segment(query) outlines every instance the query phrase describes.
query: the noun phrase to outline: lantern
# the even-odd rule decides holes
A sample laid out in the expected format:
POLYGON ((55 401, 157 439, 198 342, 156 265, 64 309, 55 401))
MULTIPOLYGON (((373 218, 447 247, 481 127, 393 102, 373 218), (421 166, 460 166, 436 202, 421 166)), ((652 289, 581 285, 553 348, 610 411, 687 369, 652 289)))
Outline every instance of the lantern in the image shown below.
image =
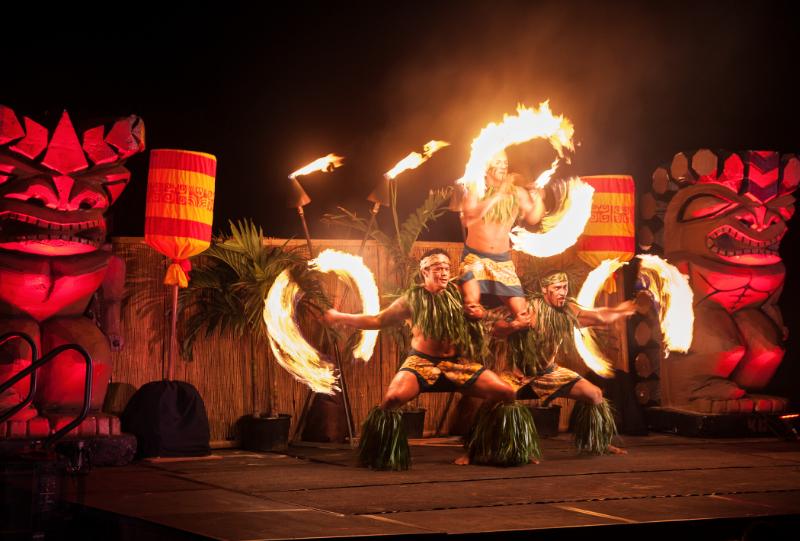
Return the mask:
POLYGON ((167 375, 171 380, 176 348, 176 332, 178 288, 188 287, 188 277, 186 273, 190 268, 188 258, 200 253, 210 247, 216 167, 216 158, 210 154, 182 150, 160 149, 151 151, 146 202, 145 242, 172 260, 163 282, 173 287, 172 296, 172 320, 167 375))

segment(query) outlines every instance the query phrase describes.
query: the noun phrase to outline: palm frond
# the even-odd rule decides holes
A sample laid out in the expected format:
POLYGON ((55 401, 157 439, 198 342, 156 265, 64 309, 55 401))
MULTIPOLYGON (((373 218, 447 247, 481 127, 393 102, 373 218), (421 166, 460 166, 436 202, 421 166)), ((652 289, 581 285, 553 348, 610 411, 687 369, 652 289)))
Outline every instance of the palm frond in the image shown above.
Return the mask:
POLYGON ((400 227, 400 233, 399 244, 403 256, 410 257, 411 249, 414 244, 423 230, 427 230, 430 223, 438 218, 447 211, 446 205, 448 204, 452 190, 451 186, 443 189, 435 190, 430 191, 424 202, 407 217, 400 227))

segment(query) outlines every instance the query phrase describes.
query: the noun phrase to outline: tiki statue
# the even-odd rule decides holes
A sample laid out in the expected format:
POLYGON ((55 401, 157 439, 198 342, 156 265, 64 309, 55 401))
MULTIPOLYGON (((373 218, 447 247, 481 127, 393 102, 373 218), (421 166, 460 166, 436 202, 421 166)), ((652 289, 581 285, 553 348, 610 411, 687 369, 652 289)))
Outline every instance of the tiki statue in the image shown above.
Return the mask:
POLYGON ((661 397, 663 406, 709 413, 770 412, 783 411, 786 399, 762 394, 785 355, 783 344, 787 335, 777 303, 786 276, 779 247, 794 209, 793 193, 800 180, 800 158, 768 151, 714 152, 705 149, 692 153, 678 153, 669 167, 659 168, 654 174, 653 194, 648 195, 664 225, 654 243, 663 247, 663 255, 689 277, 694 294, 695 323, 693 344, 687 354, 672 354, 661 363, 661 397))
MULTIPOLYGON (((10 331, 24 332, 34 339, 41 355, 64 343, 78 343, 88 351, 94 360, 91 408, 92 413, 80 428, 80 434, 115 434, 120 430, 117 419, 99 414, 111 373, 111 351, 123 347, 119 329, 119 308, 124 282, 124 264, 107 249, 105 213, 123 191, 131 176, 123 166, 124 160, 144 149, 144 123, 134 116, 85 130, 80 139, 65 111, 52 133, 44 126, 24 116, 21 122, 10 108, 0 105, 0 335, 10 331), (87 307, 97 291, 102 293, 104 310, 92 319, 86 317, 87 307)), ((82 404, 85 369, 81 356, 68 350, 39 370, 34 405, 22 410, 0 428, 0 437, 40 437, 70 421, 82 404)), ((0 345, 0 381, 4 381, 31 362, 31 348, 20 340, 10 340, 0 345)), ((27 377, 0 397, 0 413, 18 403, 29 393, 27 377)))

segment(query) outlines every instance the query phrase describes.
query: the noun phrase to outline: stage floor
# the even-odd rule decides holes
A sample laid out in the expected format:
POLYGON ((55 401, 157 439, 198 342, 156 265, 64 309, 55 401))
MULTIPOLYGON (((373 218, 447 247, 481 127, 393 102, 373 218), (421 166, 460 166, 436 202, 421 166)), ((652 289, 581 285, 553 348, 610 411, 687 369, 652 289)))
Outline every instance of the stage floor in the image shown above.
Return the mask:
POLYGON ((612 534, 616 539, 648 536, 647 529, 657 525, 661 534, 672 527, 673 533, 715 531, 719 540, 750 527, 779 527, 781 533, 800 525, 800 444, 773 439, 694 439, 665 435, 623 438, 628 456, 576 457, 567 434, 544 440, 544 456, 541 464, 509 469, 451 464, 461 449, 455 439, 412 440, 413 468, 406 472, 376 472, 356 467, 354 450, 296 446, 286 454, 258 453, 236 450, 215 451, 210 458, 183 462, 139 463, 119 468, 97 468, 83 482, 70 487, 69 498, 77 504, 185 532, 180 537, 237 540, 419 535, 423 537, 504 532, 503 538, 537 534, 537 538, 577 539, 612 534))

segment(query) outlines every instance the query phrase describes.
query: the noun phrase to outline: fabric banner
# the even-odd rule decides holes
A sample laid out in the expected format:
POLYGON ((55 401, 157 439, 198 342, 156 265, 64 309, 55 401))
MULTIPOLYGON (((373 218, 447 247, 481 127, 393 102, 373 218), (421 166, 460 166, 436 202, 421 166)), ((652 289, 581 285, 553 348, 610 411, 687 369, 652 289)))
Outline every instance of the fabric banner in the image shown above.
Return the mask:
MULTIPOLYGON (((592 213, 584 231, 577 243, 578 257, 593 268, 606 259, 618 258, 622 261, 630 261, 635 253, 635 217, 634 213, 635 199, 635 181, 630 175, 596 175, 580 177, 595 189, 592 206, 592 213)), ((614 280, 609 280, 606 285, 606 291, 611 294, 615 289, 614 280)))

